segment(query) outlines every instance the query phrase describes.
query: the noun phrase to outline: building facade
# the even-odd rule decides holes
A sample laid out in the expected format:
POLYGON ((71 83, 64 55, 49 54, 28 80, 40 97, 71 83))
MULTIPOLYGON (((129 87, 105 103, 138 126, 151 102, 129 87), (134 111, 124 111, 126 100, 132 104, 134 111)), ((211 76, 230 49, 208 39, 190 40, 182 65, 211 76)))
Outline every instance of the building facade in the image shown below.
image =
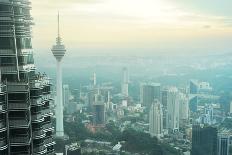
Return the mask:
POLYGON ((156 136, 158 138, 162 137, 163 127, 163 111, 161 103, 157 100, 155 100, 153 104, 151 106, 149 114, 149 132, 152 137, 156 136))
POLYGON ((230 135, 226 134, 219 134, 218 137, 218 155, 229 155, 229 151, 230 143, 229 144, 230 139, 230 135))
POLYGON ((149 84, 145 83, 143 84, 141 84, 140 89, 140 101, 142 105, 149 108, 155 99, 158 99, 160 102, 161 97, 160 86, 160 84, 154 83, 149 84))
POLYGON ((199 125, 194 125, 192 129, 192 146, 191 155, 217 155, 217 129, 213 127, 208 126, 204 127, 199 125))
POLYGON ((52 114, 50 108, 51 94, 51 84, 48 77, 44 74, 36 73, 36 69, 34 65, 33 52, 31 40, 31 32, 32 18, 30 14, 31 4, 28 0, 0 0, 0 68, 1 72, 0 89, 0 155, 32 155, 42 154, 45 155, 50 155, 54 154, 54 144, 52 134, 54 129, 51 124, 51 118, 52 114))
POLYGON ((178 131, 179 129, 180 118, 179 117, 179 93, 177 88, 173 87, 174 88, 169 88, 167 95, 167 115, 166 117, 167 129, 174 131, 178 131))

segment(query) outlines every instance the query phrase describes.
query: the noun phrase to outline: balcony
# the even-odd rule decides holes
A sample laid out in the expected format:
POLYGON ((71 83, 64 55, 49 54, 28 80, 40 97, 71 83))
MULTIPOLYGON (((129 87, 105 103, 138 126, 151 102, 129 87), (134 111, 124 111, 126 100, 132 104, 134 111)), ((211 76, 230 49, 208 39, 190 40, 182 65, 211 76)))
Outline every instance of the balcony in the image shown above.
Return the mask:
POLYGON ((26 110, 30 108, 30 106, 28 102, 29 101, 21 101, 17 100, 19 101, 14 100, 10 100, 8 106, 9 106, 9 110, 26 110))
POLYGON ((33 106, 42 105, 43 103, 42 98, 38 98, 36 99, 31 99, 31 105, 33 106))
POLYGON ((37 145, 39 146, 34 146, 33 151, 35 154, 42 154, 40 155, 47 153, 47 148, 43 145, 37 145))
POLYGON ((0 49, 0 56, 15 56, 15 51, 14 50, 6 49, 7 50, 0 49))
POLYGON ((4 73, 17 73, 17 67, 15 66, 2 66, 1 68, 1 72, 4 73))
POLYGON ((7 142, 6 138, 0 138, 0 150, 5 150, 7 147, 7 142))
POLYGON ((0 120, 0 132, 5 131, 6 131, 6 124, 5 120, 0 120))
POLYGON ((42 113, 36 113, 38 114, 34 114, 30 117, 32 118, 32 122, 43 122, 44 121, 44 117, 43 117, 42 113))
POLYGON ((24 82, 8 82, 7 85, 8 86, 7 89, 8 92, 29 92, 29 88, 28 83, 24 82))
POLYGON ((29 126, 29 122, 30 124, 29 120, 24 117, 25 118, 9 118, 9 122, 10 128, 28 128, 29 126))
POLYGON ((46 147, 48 147, 56 144, 54 143, 56 142, 54 142, 52 137, 47 137, 44 141, 46 147))
POLYGON ((11 145, 15 146, 16 144, 16 146, 19 145, 30 145, 31 141, 31 138, 27 135, 22 136, 24 135, 18 135, 20 136, 10 136, 10 141, 11 145))
POLYGON ((53 114, 51 109, 45 109, 41 112, 44 114, 42 115, 46 117, 47 116, 52 116, 53 114))
POLYGON ((47 123, 43 125, 43 128, 45 132, 52 131, 54 131, 54 128, 50 122, 47 122, 47 123))
POLYGON ((4 105, 0 105, 0 111, 1 113, 5 113, 7 111, 7 107, 4 103, 4 105))
POLYGON ((41 130, 35 131, 33 131, 33 139, 40 139, 46 137, 46 135, 42 129, 41 130))

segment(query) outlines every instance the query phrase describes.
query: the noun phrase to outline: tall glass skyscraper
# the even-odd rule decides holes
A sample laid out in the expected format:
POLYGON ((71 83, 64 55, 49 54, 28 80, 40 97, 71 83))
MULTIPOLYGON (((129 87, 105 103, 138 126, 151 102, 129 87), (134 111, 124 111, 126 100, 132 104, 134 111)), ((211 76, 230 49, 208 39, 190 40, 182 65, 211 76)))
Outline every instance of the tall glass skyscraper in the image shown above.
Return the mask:
POLYGON ((31 32, 32 18, 30 15, 30 2, 27 0, 0 0, 0 73, 1 77, 0 82, 0 155, 38 155, 36 154, 44 155, 50 155, 55 154, 53 146, 54 144, 52 134, 54 129, 51 125, 51 118, 52 114, 50 110, 50 100, 51 102, 50 89, 51 85, 48 78, 45 74, 35 73, 36 69, 34 65, 33 52, 31 41, 31 32))

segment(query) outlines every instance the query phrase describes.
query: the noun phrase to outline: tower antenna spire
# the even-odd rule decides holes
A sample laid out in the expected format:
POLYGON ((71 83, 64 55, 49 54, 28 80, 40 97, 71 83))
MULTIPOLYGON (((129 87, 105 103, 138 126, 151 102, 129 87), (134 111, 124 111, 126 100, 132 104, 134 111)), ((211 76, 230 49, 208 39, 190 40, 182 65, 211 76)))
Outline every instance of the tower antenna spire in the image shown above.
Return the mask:
POLYGON ((60 38, 60 19, 59 10, 58 13, 58 38, 60 38))

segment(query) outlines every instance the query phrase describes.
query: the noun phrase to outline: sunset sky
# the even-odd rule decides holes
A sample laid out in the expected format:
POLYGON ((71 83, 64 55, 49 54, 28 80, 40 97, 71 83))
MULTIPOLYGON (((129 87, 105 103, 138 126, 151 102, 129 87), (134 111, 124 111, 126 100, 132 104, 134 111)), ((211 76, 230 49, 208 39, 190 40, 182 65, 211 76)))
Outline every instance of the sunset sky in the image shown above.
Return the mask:
POLYGON ((115 49, 154 49, 174 51, 176 50, 191 51, 197 50, 209 52, 213 51, 218 52, 222 51, 225 52, 232 50, 232 0, 142 0, 32 0, 32 15, 34 18, 35 25, 33 28, 33 44, 35 49, 50 49, 55 41, 57 30, 57 12, 60 11, 61 19, 61 32, 64 43, 71 52, 76 52, 75 49, 92 49, 97 51, 97 49, 110 49, 116 51, 115 49))

